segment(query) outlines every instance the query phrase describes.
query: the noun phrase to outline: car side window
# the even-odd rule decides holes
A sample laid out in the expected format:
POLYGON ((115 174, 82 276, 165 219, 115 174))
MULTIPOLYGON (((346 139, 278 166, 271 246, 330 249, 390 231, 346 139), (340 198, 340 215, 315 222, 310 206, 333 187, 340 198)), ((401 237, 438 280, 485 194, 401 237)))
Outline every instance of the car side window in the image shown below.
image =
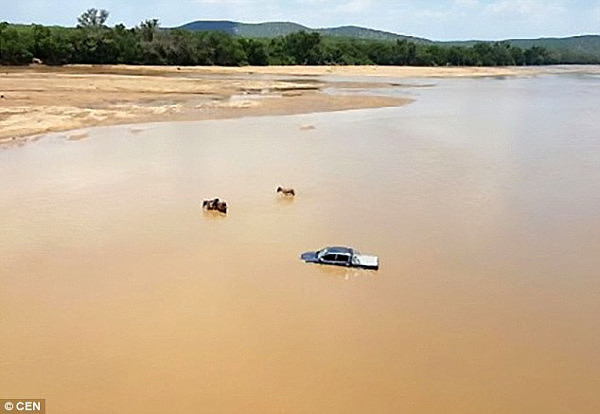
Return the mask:
POLYGON ((336 257, 336 261, 344 263, 348 263, 349 261, 349 256, 344 254, 337 254, 336 257))
POLYGON ((325 254, 322 258, 322 260, 329 261, 335 261, 336 259, 336 255, 334 254, 325 254))

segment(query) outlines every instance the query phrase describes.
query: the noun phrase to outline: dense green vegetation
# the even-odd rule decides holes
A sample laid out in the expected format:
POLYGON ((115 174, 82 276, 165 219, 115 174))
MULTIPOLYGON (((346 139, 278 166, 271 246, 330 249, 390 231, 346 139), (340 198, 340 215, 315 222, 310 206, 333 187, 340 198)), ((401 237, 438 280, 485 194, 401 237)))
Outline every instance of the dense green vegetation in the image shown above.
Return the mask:
MULTIPOLYGON (((510 45, 525 49, 535 46, 541 47, 547 50, 550 56, 552 61, 560 63, 600 63, 600 35, 586 35, 584 36, 574 36, 566 38, 517 39, 506 40, 510 45)), ((461 42, 445 42, 441 45, 448 46, 458 46, 469 47, 479 42, 476 41, 465 41, 461 42)))
MULTIPOLYGON (((315 29, 289 22, 272 22, 252 24, 229 21, 212 21, 198 20, 179 27, 191 31, 220 31, 235 36, 257 38, 271 38, 279 36, 285 36, 299 31, 314 32, 321 34, 324 38, 336 37, 372 40, 406 40, 420 44, 434 45, 445 47, 456 46, 469 47, 482 42, 477 40, 467 41, 449 41, 437 42, 426 39, 355 26, 347 26, 315 29)), ((536 46, 546 49, 552 62, 563 63, 600 63, 600 35, 584 35, 561 38, 518 39, 510 39, 502 42, 519 48, 526 49, 536 46)))
POLYGON ((0 64, 18 65, 31 63, 34 57, 47 64, 56 65, 71 63, 102 64, 199 65, 220 65, 227 66, 256 65, 320 65, 324 64, 357 65, 367 64, 440 66, 451 65, 479 66, 532 65, 562 63, 544 48, 537 46, 522 48, 503 42, 442 46, 438 44, 413 42, 405 39, 379 40, 324 36, 317 32, 297 32, 271 38, 236 37, 220 31, 194 31, 178 29, 160 29, 158 20, 146 20, 133 29, 120 25, 111 28, 106 26, 107 12, 90 9, 79 17, 77 28, 13 25, 0 22, 0 64))

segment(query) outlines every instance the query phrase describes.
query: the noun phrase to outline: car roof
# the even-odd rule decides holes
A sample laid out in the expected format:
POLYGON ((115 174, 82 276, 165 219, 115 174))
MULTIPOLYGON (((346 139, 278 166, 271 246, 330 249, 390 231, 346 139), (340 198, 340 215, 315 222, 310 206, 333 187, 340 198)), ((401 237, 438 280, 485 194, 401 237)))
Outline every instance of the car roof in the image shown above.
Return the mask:
POLYGON ((330 247, 327 247, 326 249, 328 253, 336 253, 353 254, 353 249, 348 247, 334 246, 330 247))

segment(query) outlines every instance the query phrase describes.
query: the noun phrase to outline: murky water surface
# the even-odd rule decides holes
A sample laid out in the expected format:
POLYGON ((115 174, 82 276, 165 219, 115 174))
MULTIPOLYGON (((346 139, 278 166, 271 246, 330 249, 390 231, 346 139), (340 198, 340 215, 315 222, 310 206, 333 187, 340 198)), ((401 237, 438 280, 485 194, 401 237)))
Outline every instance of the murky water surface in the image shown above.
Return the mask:
POLYGON ((436 86, 399 88, 393 92, 418 99, 407 107, 298 116, 148 125, 141 131, 126 126, 91 130, 88 139, 72 142, 57 134, 22 147, 0 150, 0 389, 3 397, 45 397, 50 413, 523 413, 600 413, 600 78, 564 75, 514 79, 460 79, 432 81, 436 86), (379 272, 307 265, 297 260, 301 252, 339 243, 381 256, 379 272), (201 200, 217 195, 231 204, 227 218, 202 212, 201 200), (277 198, 276 186, 294 186, 298 196, 292 200, 277 198))

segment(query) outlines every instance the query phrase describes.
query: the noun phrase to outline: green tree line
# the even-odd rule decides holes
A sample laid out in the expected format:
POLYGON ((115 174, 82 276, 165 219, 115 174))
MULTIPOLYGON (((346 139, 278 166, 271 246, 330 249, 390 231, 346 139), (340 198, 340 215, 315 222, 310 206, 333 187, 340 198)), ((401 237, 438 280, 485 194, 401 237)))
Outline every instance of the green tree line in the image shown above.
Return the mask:
POLYGON ((0 65, 21 65, 31 63, 34 57, 49 65, 78 64, 191 65, 213 65, 232 66, 255 65, 372 65, 455 66, 482 66, 537 65, 574 62, 562 62, 543 48, 535 46, 527 49, 518 48, 505 42, 479 43, 469 47, 457 46, 446 47, 434 44, 418 44, 404 40, 382 41, 324 37, 317 33, 300 32, 270 39, 258 39, 234 37, 220 32, 194 32, 176 29, 160 29, 158 20, 145 20, 132 29, 120 24, 110 28, 105 23, 109 13, 102 10, 90 9, 79 17, 77 27, 71 28, 36 25, 12 25, 5 22, 0 23, 0 65))

